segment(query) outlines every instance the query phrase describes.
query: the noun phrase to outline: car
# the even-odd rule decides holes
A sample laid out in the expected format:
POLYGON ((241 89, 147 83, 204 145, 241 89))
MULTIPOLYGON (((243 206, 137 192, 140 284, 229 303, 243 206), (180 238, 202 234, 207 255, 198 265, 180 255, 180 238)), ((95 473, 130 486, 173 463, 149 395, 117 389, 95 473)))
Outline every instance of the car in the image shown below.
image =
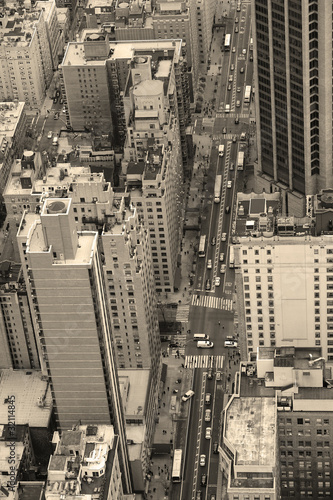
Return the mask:
POLYGON ((244 73, 244 67, 241 67, 240 69, 240 73, 244 73))
POLYGON ((221 379, 221 372, 217 371, 216 374, 216 381, 220 381, 221 379))
POLYGON ((245 55, 246 55, 247 51, 245 47, 242 51, 242 54, 245 55))
POLYGON ((235 19, 235 20, 236 25, 239 21, 239 19, 237 16, 235 19))
POLYGON ((211 246, 215 246, 216 244, 216 237, 214 237, 216 236, 212 237, 211 242, 211 246))
POLYGON ((211 440, 211 427, 207 427, 205 431, 205 439, 209 440, 210 438, 211 440))
POLYGON ((176 342, 170 342, 168 345, 169 348, 176 348, 180 347, 180 344, 176 342))
POLYGON ((204 467, 206 463, 206 456, 205 454, 201 454, 200 457, 200 466, 204 467))
POLYGON ((237 136, 235 135, 233 135, 232 140, 233 143, 236 143, 237 141, 237 136))
POLYGON ((230 181, 227 181, 227 188, 229 188, 229 190, 232 186, 232 181, 228 180, 230 181))
POLYGON ((215 494, 211 494, 210 499, 211 500, 216 500, 216 495, 215 494))
POLYGON ((221 252, 219 257, 219 261, 222 262, 224 261, 224 254, 225 253, 221 252))
POLYGON ((225 208, 225 212, 226 214, 230 213, 230 206, 226 206, 225 208))
POLYGON ((202 500, 202 494, 201 490, 198 490, 196 493, 196 500, 202 500))
POLYGON ((237 93, 240 93, 241 91, 241 87, 237 87, 237 93))
POLYGON ((253 62, 253 57, 251 54, 249 60, 251 62, 253 62))
POLYGON ((212 269, 212 261, 210 258, 207 262, 207 269, 212 269))
POLYGON ((207 279, 205 288, 207 292, 208 291, 211 290, 211 283, 209 279, 207 279))
POLYGON ((226 134, 227 132, 227 130, 225 126, 222 131, 223 134, 226 134))
POLYGON ((182 397, 182 401, 185 402, 189 400, 195 393, 193 390, 190 390, 186 392, 182 397))
POLYGON ((62 97, 59 101, 59 105, 60 103, 62 106, 63 102, 63 98, 62 97))
POLYGON ((235 120, 235 124, 239 124, 239 117, 240 116, 236 115, 235 120))
POLYGON ((237 341, 233 340, 225 340, 224 345, 224 347, 232 348, 236 348, 238 345, 237 341))
POLYGON ((62 112, 63 113, 65 114, 66 112, 66 107, 63 107, 62 112))
POLYGON ((211 395, 210 393, 206 393, 205 398, 205 403, 206 405, 210 405, 211 401, 211 395))
POLYGON ((207 376, 208 380, 212 380, 213 378, 213 369, 210 367, 208 370, 207 376))
POLYGON ((239 32, 239 30, 238 26, 235 26, 234 32, 237 33, 239 32))
POLYGON ((220 272, 221 274, 225 274, 226 270, 226 265, 224 264, 222 264, 220 268, 220 272))
POLYGON ((234 169, 234 164, 232 161, 229 168, 230 168, 230 171, 233 171, 234 169))
POLYGON ((58 120, 59 118, 59 114, 57 111, 54 115, 54 120, 58 120))
POLYGON ((241 105, 241 104, 240 100, 237 100, 236 102, 236 106, 238 109, 241 105))
POLYGON ((224 232, 223 234, 222 232, 221 241, 224 242, 225 242, 227 238, 227 234, 224 232))
POLYGON ((55 93, 55 97, 58 97, 56 98, 60 97, 60 91, 58 88, 55 93))
POLYGON ((235 53, 236 52, 236 48, 234 46, 232 49, 232 53, 235 53))
POLYGON ((211 420, 211 411, 210 409, 206 409, 205 412, 205 418, 204 416, 205 422, 210 422, 211 420))
POLYGON ((218 442, 214 442, 213 447, 213 453, 216 454, 218 453, 218 442))
POLYGON ((58 97, 55 96, 53 99, 53 103, 55 103, 55 105, 58 101, 58 97))
POLYGON ((206 486, 207 482, 207 478, 206 474, 202 474, 201 477, 201 486, 206 486))
POLYGON ((229 75, 228 81, 231 82, 233 82, 233 75, 229 75))
POLYGON ((244 132, 242 132, 240 136, 240 140, 245 140, 246 138, 246 133, 244 132))
POLYGON ((229 83, 227 87, 227 90, 230 91, 232 90, 232 85, 229 83))
POLYGON ((52 130, 51 132, 50 130, 47 135, 47 138, 50 139, 52 138, 53 134, 52 130))
POLYGON ((233 64, 231 64, 230 70, 233 71, 235 70, 235 65, 233 64))
POLYGON ((220 281, 221 283, 220 277, 216 277, 215 280, 215 286, 220 286, 220 281))

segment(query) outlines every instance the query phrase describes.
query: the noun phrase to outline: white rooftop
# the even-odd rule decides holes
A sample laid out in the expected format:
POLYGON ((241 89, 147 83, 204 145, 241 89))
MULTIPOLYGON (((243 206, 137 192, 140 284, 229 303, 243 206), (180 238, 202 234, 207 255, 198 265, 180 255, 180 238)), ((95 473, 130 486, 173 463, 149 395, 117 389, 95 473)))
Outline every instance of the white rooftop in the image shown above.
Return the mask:
POLYGON ((35 370, 17 370, 8 369, 0 371, 0 424, 8 424, 8 407, 4 402, 8 395, 15 395, 15 421, 16 425, 20 425, 29 424, 30 427, 47 427, 51 416, 52 408, 52 399, 50 389, 47 384, 47 381, 42 379, 42 372, 35 370))

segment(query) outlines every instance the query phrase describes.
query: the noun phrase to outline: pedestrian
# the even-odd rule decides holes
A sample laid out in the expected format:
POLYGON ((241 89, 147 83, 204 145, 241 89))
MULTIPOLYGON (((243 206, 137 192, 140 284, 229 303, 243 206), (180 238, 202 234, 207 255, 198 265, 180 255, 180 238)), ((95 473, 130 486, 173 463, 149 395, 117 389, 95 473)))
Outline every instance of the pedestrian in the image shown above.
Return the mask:
POLYGON ((165 407, 165 403, 163 401, 163 407, 165 407))
POLYGON ((168 386, 167 388, 168 392, 170 388, 168 386))

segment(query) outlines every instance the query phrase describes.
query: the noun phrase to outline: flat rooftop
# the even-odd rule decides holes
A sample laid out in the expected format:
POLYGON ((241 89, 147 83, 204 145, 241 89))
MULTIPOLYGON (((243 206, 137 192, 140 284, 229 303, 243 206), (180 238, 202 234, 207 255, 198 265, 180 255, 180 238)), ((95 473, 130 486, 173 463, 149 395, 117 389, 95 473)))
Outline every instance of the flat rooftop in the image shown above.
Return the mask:
MULTIPOLYGON (((9 461, 10 455, 10 447, 8 446, 8 442, 0 442, 0 474, 6 472, 10 473, 10 465, 9 461)), ((23 443, 19 442, 16 442, 15 444, 16 464, 17 468, 21 460, 23 453, 25 447, 23 443)))
POLYGON ((126 412, 125 417, 135 415, 140 416, 144 416, 146 405, 148 386, 150 378, 150 370, 148 369, 137 370, 125 369, 119 369, 119 381, 120 385, 124 384, 125 379, 129 379, 129 390, 126 402, 124 402, 124 407, 126 407, 126 412))
POLYGON ((3 18, 5 21, 0 29, 1 41, 1 45, 14 48, 19 47, 28 47, 30 44, 36 30, 36 25, 39 21, 41 15, 41 11, 32 11, 28 12, 22 8, 17 8, 15 14, 10 15, 10 11, 6 12, 7 16, 3 18))
POLYGON ((9 394, 14 394, 16 403, 15 414, 16 425, 20 425, 29 424, 30 427, 40 427, 44 428, 48 427, 52 409, 52 400, 51 393, 46 380, 42 380, 42 372, 35 370, 15 370, 9 369, 0 371, 0 400, 2 404, 0 406, 0 423, 4 424, 8 423, 8 408, 6 403, 4 403, 9 394), (43 400, 45 395, 44 406, 39 406, 39 401, 43 400))
POLYGON ((275 467, 276 463, 275 454, 276 430, 276 405, 274 397, 268 397, 264 398, 260 397, 234 397, 231 402, 226 412, 225 427, 225 437, 234 448, 236 452, 236 465, 265 466, 270 466, 275 467))
POLYGON ((16 131, 17 126, 25 105, 25 102, 16 102, 18 103, 10 102, 0 102, 0 143, 3 136, 7 139, 13 137, 16 131))

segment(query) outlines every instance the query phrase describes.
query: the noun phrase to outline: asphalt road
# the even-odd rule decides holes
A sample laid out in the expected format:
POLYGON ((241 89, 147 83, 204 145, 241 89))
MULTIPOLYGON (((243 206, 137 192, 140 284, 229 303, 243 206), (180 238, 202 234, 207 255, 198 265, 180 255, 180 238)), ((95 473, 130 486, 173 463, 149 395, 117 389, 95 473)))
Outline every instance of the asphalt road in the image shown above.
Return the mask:
MULTIPOLYGON (((242 179, 243 173, 230 168, 231 163, 236 164, 237 155, 239 150, 239 139, 241 132, 248 132, 250 115, 249 104, 243 103, 244 91, 247 84, 252 85, 253 65, 249 60, 250 22, 250 4, 243 4, 241 12, 236 14, 240 22, 234 24, 236 13, 234 8, 227 20, 226 33, 232 33, 231 47, 235 47, 235 51, 223 52, 221 58, 222 30, 214 33, 211 56, 211 65, 221 66, 217 84, 211 78, 211 86, 217 89, 212 95, 216 97, 215 111, 209 110, 215 120, 213 131, 213 146, 206 178, 206 197, 202 215, 201 234, 206 234, 208 241, 205 258, 198 258, 194 292, 198 297, 203 296, 232 299, 234 288, 234 270, 228 267, 232 218, 232 213, 236 198, 236 190, 242 179), (213 197, 216 174, 223 174, 221 203, 214 203, 213 197), (225 256, 226 272, 221 274, 219 256, 222 251, 225 256), (225 144, 225 152, 223 157, 218 156, 218 144, 225 144), (205 291, 207 279, 211 281, 212 287, 210 291, 205 291), (230 90, 227 89, 230 74, 234 75, 230 90), (226 103, 230 104, 230 113, 223 112, 226 103), (222 279, 219 286, 214 285, 217 275, 222 279), (227 240, 222 243, 221 238, 222 233, 227 233, 227 240), (207 262, 212 259, 212 269, 207 269, 207 262), (212 236, 216 237, 216 245, 211 246, 212 236), (235 115, 239 115, 239 124, 235 124, 235 115), (225 209, 228 205, 231 209, 228 214, 225 209), (237 100, 241 101, 241 105, 236 107, 237 100), (240 31, 235 34, 235 25, 240 31), (236 142, 231 141, 236 134, 236 142), (226 187, 231 180, 231 188, 226 187), (232 63, 236 68, 231 71, 232 63)), ((212 453, 213 443, 218 440, 220 429, 224 394, 222 381, 226 379, 224 367, 221 381, 216 381, 215 370, 213 380, 206 380, 207 369, 195 369, 193 388, 195 395, 190 402, 182 403, 191 405, 189 420, 185 466, 183 483, 177 491, 178 497, 184 500, 195 499, 197 491, 202 491, 202 499, 209 500, 211 494, 216 494, 218 467, 218 456, 212 453), (208 423, 204 421, 205 404, 204 399, 207 392, 212 393, 212 421, 208 423), (207 426, 212 426, 212 439, 205 439, 205 430, 207 426), (199 464, 200 454, 206 454, 206 464, 203 468, 199 464), (207 486, 200 485, 202 473, 207 474, 207 486)), ((186 355, 200 356, 205 355, 212 356, 212 362, 221 355, 227 360, 227 350, 224 346, 225 336, 233 333, 233 312, 220 308, 191 305, 189 315, 189 328, 191 332, 186 343, 186 355), (214 347, 210 349, 198 349, 193 338, 193 333, 206 333, 214 343, 214 347)), ((182 432, 186 432, 185 423, 182 432)))

